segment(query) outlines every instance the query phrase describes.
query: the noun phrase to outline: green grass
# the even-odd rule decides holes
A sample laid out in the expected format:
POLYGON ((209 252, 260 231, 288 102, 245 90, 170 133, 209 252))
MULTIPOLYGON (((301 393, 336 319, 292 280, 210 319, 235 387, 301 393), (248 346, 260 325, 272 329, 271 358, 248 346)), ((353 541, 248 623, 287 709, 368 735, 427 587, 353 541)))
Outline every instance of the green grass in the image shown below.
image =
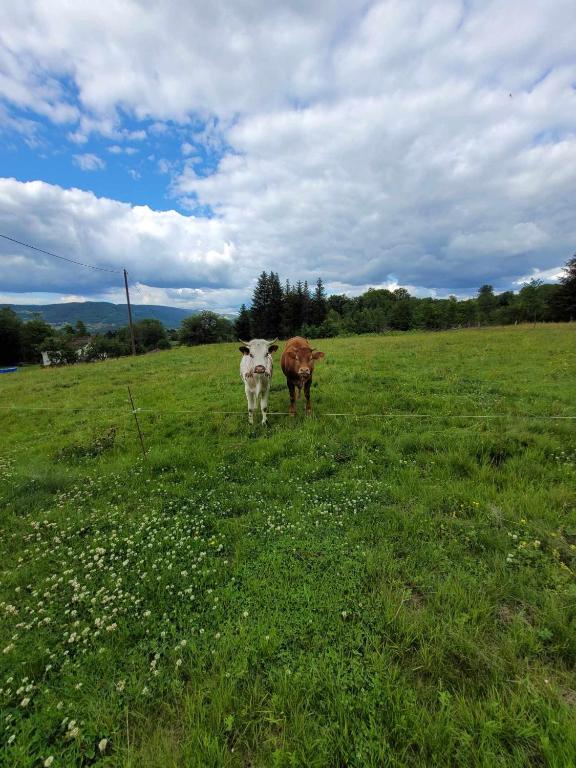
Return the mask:
MULTIPOLYGON (((248 426, 236 344, 184 350, 60 369, 29 369, 1 378, 0 523, 0 703, 2 708, 0 764, 8 766, 71 766, 192 767, 576 766, 576 422, 522 417, 575 415, 576 348, 574 327, 553 325, 428 334, 372 336, 317 342, 328 358, 317 366, 313 391, 315 417, 272 415, 270 428, 248 426), (126 392, 131 385, 149 454, 143 462, 126 392), (455 419, 454 415, 501 415, 499 419, 455 419), (429 414, 422 418, 376 414, 429 414)), ((272 382, 271 411, 286 412, 288 395, 278 364, 272 382)))

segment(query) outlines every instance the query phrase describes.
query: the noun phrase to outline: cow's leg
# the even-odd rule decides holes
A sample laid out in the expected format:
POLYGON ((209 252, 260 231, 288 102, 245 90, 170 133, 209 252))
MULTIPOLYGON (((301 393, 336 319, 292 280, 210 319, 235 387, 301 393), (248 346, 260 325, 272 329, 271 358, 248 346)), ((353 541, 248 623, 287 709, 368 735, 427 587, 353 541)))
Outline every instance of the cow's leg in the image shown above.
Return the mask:
POLYGON ((260 404, 262 415, 262 424, 264 425, 268 423, 267 418, 268 401, 269 393, 269 386, 267 382, 262 388, 260 400, 260 404))
POLYGON ((255 404, 256 394, 254 390, 250 387, 246 385, 245 389, 248 407, 248 419, 250 424, 253 424, 253 416, 255 408, 255 404))
POLYGON ((289 390, 290 398, 290 403, 289 412, 291 416, 295 416, 296 412, 295 405, 295 384, 291 380, 287 379, 287 385, 289 390))
POLYGON ((312 411, 311 404, 310 396, 310 392, 312 380, 310 377, 304 384, 304 392, 306 400, 306 415, 310 415, 312 411))

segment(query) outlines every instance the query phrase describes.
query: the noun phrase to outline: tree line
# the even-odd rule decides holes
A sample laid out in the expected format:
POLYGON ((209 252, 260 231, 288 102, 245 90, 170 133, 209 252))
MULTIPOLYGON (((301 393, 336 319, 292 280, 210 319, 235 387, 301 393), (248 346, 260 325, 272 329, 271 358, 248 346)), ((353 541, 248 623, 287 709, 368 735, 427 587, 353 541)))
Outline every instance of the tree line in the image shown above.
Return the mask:
MULTIPOLYGON (((546 284, 534 279, 524 285, 517 294, 509 290, 497 295, 490 284, 483 285, 474 298, 459 300, 454 296, 444 299, 414 297, 405 289, 370 289, 362 295, 352 298, 345 295, 328 295, 320 277, 312 289, 306 281, 280 283, 278 272, 262 273, 257 280, 250 307, 242 306, 235 322, 208 310, 183 319, 179 329, 166 329, 158 319, 143 319, 133 324, 137 353, 169 348, 175 343, 195 345, 254 338, 288 338, 295 335, 317 338, 364 333, 380 333, 390 330, 439 330, 458 327, 525 322, 560 322, 576 320, 576 254, 565 265, 559 284, 546 284)), ((92 360, 132 354, 129 326, 91 336, 82 320, 58 330, 36 315, 26 323, 9 307, 0 308, 0 365, 14 365, 20 363, 39 363, 42 350, 58 356, 59 361, 72 363, 78 360, 77 349, 83 348, 82 360, 92 360)))
POLYGON ((381 333, 390 330, 435 330, 482 325, 502 325, 523 322, 562 322, 576 319, 576 255, 565 264, 563 275, 558 284, 546 284, 536 278, 529 281, 518 292, 508 291, 497 294, 491 285, 486 284, 480 287, 475 297, 459 300, 454 295, 444 299, 414 297, 405 289, 371 289, 355 298, 344 295, 327 295, 321 278, 312 289, 306 281, 282 285, 278 274, 262 272, 257 281, 250 307, 242 306, 235 324, 236 337, 243 339, 256 338, 288 338, 297 334, 312 338, 331 337, 344 334, 381 333))

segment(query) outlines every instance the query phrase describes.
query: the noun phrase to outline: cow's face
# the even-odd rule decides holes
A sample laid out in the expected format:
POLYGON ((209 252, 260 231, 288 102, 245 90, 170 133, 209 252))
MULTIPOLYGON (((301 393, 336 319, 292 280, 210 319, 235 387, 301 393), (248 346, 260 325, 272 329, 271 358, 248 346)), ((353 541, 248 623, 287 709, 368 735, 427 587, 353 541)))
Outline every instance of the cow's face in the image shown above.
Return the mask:
POLYGON ((272 358, 271 353, 277 350, 278 346, 276 340, 270 341, 262 339, 255 339, 248 342, 241 341, 242 345, 239 348, 242 354, 250 358, 249 374, 265 374, 270 375, 272 358))
POLYGON ((325 354, 320 351, 301 347, 291 352, 289 356, 292 360, 299 377, 303 382, 311 378, 314 368, 315 361, 324 358, 325 354))

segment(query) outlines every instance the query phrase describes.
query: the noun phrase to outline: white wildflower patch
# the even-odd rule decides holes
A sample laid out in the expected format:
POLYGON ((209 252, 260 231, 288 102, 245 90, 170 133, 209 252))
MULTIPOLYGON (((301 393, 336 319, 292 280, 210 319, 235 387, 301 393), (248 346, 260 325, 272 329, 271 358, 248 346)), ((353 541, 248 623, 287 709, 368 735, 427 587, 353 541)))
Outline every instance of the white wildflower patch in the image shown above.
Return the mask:
MULTIPOLYGON (((56 494, 52 507, 43 511, 41 520, 23 520, 28 529, 18 533, 19 550, 13 557, 0 546, 13 586, 4 589, 0 603, 0 650, 22 677, 0 680, 0 704, 14 721, 13 733, 6 734, 5 743, 16 743, 21 718, 37 718, 35 742, 52 739, 47 712, 71 713, 62 722, 61 749, 75 740, 81 749, 90 728, 91 709, 85 705, 100 687, 107 692, 109 706, 117 706, 121 717, 125 697, 149 695, 171 675, 184 666, 184 654, 203 603, 210 598, 210 608, 218 603, 215 593, 223 575, 224 538, 208 529, 208 521, 221 513, 216 500, 208 510, 200 490, 197 504, 188 498, 185 504, 170 495, 170 484, 161 477, 152 479, 142 488, 119 475, 100 476, 87 474, 83 483, 56 494), (31 669, 43 670, 38 684, 29 678, 31 669), (186 637, 179 636, 178 626, 187 626, 186 637), (175 652, 172 665, 162 662, 175 652), (135 654, 133 637, 139 638, 135 654)), ((60 765, 60 756, 40 750, 35 759, 39 765, 60 765)), ((107 738, 98 742, 99 753, 110 751, 107 738)))

